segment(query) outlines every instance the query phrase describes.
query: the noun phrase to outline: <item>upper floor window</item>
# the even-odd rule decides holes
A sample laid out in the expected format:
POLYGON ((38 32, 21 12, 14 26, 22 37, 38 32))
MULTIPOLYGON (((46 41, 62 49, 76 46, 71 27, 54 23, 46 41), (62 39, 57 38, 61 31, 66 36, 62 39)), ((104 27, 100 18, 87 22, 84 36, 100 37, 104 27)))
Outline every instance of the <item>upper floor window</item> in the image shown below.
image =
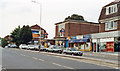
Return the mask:
POLYGON ((106 15, 112 14, 117 12, 118 11, 117 4, 113 5, 106 7, 106 15))
POLYGON ((105 31, 113 30, 117 29, 117 21, 109 21, 111 22, 106 22, 105 25, 105 31))
POLYGON ((60 31, 62 28, 65 29, 65 24, 59 24, 58 27, 59 25, 58 33, 60 37, 64 37, 65 35, 65 33, 61 33, 60 31))

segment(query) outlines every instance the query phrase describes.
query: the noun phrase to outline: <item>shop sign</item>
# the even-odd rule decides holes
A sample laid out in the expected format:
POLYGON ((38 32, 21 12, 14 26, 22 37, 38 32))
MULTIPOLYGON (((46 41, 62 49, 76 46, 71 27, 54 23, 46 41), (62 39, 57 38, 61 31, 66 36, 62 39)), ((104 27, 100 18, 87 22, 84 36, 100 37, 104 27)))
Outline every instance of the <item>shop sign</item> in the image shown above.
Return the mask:
POLYGON ((88 42, 90 40, 88 39, 79 39, 75 40, 75 42, 88 42))
POLYGON ((94 43, 97 42, 97 39, 92 39, 93 44, 94 43))
POLYGON ((71 36, 71 40, 74 39, 76 39, 76 36, 71 36))
POLYGON ((114 52, 114 42, 107 42, 107 52, 114 52))
POLYGON ((88 35, 84 35, 83 38, 90 38, 92 36, 88 35))
POLYGON ((82 39, 83 37, 83 35, 79 35, 81 36, 76 36, 76 39, 82 39))
POLYGON ((114 42, 114 38, 103 38, 99 40, 101 41, 99 42, 114 42))
POLYGON ((32 33, 37 34, 39 34, 39 31, 32 31, 32 33))

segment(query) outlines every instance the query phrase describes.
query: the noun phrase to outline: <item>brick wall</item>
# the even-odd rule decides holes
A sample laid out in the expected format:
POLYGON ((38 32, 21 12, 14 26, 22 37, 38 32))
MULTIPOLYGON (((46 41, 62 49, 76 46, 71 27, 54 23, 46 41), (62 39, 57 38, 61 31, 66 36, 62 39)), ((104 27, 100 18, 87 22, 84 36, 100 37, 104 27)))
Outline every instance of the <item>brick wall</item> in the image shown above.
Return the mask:
POLYGON ((59 36, 58 35, 58 29, 59 29, 57 25, 56 24, 55 31, 55 37, 59 36))
MULTIPOLYGON (((80 22, 78 23, 66 23, 65 26, 65 37, 71 36, 82 35, 88 34, 97 33, 99 32, 99 25, 98 24, 94 24, 88 23, 80 22)), ((56 25, 56 33, 55 37, 56 37, 60 36, 58 34, 58 25, 56 25)))

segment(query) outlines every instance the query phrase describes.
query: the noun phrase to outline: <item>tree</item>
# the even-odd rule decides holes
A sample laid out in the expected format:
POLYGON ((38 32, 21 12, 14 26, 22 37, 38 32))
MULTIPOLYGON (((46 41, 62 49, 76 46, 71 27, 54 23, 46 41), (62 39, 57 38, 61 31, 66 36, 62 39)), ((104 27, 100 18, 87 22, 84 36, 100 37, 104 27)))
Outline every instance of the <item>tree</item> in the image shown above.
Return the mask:
POLYGON ((13 30, 10 36, 12 38, 11 42, 17 43, 15 44, 18 45, 20 44, 20 35, 19 37, 21 29, 19 25, 18 28, 15 28, 14 31, 13 30))
POLYGON ((26 26, 24 25, 21 29, 20 34, 20 38, 22 39, 20 39, 22 44, 26 44, 30 41, 32 40, 32 32, 29 26, 28 25, 26 26))
POLYGON ((85 21, 83 16, 75 14, 72 15, 67 17, 66 16, 65 20, 74 20, 85 21))
POLYGON ((4 47, 8 45, 8 44, 6 39, 4 38, 3 37, 1 41, 2 47, 4 47))
POLYGON ((12 41, 10 41, 16 43, 17 47, 18 46, 21 44, 26 44, 30 41, 32 40, 32 32, 29 26, 28 25, 26 26, 24 25, 21 29, 19 25, 18 28, 17 28, 12 32, 10 36, 12 39, 12 41))

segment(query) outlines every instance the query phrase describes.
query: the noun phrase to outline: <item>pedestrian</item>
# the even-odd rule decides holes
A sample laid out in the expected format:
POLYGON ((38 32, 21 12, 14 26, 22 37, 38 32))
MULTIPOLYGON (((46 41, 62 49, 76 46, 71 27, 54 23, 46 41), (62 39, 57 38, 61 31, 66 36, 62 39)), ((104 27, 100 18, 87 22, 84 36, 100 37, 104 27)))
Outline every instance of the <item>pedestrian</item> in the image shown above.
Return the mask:
POLYGON ((39 51, 40 53, 41 44, 39 46, 39 51))

